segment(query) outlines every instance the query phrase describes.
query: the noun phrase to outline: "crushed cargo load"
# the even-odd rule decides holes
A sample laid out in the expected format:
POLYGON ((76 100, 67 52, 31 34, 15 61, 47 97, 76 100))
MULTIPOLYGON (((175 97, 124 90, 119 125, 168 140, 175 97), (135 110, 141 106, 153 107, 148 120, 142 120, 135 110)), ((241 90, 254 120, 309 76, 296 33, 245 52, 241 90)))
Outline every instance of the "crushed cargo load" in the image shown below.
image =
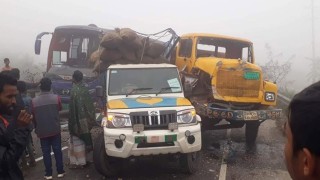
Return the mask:
MULTIPOLYGON (((93 65, 93 71, 98 73, 106 70, 110 65, 115 64, 138 64, 143 63, 147 64, 162 63, 170 63, 170 57, 165 54, 168 50, 168 48, 172 49, 173 45, 171 40, 178 37, 171 36, 168 41, 165 40, 163 41, 172 29, 168 29, 159 33, 150 35, 146 34, 139 33, 129 28, 123 28, 121 29, 117 28, 113 31, 105 33, 103 36, 100 43, 100 47, 96 51, 92 53, 90 57, 90 61, 93 65)), ((176 42, 176 39, 173 40, 176 42)))

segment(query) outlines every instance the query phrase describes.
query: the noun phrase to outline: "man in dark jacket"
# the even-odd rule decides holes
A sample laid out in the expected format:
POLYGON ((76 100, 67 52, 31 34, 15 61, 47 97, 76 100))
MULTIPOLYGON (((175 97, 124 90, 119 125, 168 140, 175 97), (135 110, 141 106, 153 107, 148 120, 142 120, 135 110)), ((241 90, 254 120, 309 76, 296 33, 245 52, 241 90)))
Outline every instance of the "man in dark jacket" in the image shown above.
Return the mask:
POLYGON ((308 87, 303 90, 299 93, 294 96, 289 106, 289 113, 288 120, 285 125, 287 139, 284 150, 287 168, 293 180, 319 180, 320 178, 320 108, 320 81, 308 87))
POLYGON ((50 92, 51 88, 52 81, 48 78, 43 78, 40 83, 41 94, 37 97, 32 100, 32 104, 33 108, 32 109, 34 116, 35 132, 40 139, 41 147, 43 153, 43 157, 45 168, 45 174, 44 179, 53 179, 52 174, 51 149, 53 150, 56 162, 57 173, 58 173, 57 177, 62 178, 65 172, 63 168, 63 160, 61 146, 61 131, 60 126, 59 111, 62 109, 60 97, 50 92))
POLYGON ((24 150, 28 141, 29 134, 29 130, 27 127, 30 123, 32 119, 32 115, 28 114, 25 110, 21 110, 15 122, 17 127, 9 131, 8 128, 11 122, 4 118, 12 115, 13 106, 16 104, 16 96, 18 93, 16 85, 17 85, 17 81, 13 78, 7 75, 0 74, 0 180, 18 180, 23 179, 22 173, 18 165, 18 161, 24 150))

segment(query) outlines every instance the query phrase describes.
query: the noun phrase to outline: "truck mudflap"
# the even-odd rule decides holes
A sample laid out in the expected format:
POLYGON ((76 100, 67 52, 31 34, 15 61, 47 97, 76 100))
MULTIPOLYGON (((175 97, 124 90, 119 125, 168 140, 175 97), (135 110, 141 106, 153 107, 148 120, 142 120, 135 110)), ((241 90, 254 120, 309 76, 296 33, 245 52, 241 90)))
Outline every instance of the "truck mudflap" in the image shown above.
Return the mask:
POLYGON ((211 104, 206 104, 194 103, 195 108, 198 115, 214 119, 224 119, 228 121, 253 121, 260 120, 258 121, 271 120, 276 120, 281 118, 282 110, 280 109, 257 110, 233 110, 218 108, 214 108, 209 105, 211 104))

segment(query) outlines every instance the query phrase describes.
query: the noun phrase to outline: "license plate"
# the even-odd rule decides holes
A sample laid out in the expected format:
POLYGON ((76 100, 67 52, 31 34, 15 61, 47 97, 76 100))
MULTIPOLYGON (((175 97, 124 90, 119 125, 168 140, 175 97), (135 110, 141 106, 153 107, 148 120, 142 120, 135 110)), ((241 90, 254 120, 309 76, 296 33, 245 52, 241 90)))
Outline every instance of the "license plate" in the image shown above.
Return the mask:
POLYGON ((259 80, 260 79, 260 75, 259 72, 245 72, 244 74, 244 78, 248 80, 259 80))
POLYGON ((258 112, 256 111, 245 111, 243 112, 244 120, 258 120, 259 119, 258 112))
MULTIPOLYGON (((135 142, 136 144, 143 143, 154 143, 163 142, 163 138, 160 142, 160 137, 164 137, 162 136, 153 136, 149 137, 145 136, 136 136, 135 138, 135 142)), ((165 135, 164 138, 164 142, 173 142, 177 141, 177 135, 175 134, 173 135, 165 135)))
POLYGON ((133 127, 133 132, 140 132, 144 130, 144 125, 142 124, 134 124, 133 127))
POLYGON ((151 140, 150 138, 151 143, 158 143, 159 141, 159 136, 151 136, 151 140))

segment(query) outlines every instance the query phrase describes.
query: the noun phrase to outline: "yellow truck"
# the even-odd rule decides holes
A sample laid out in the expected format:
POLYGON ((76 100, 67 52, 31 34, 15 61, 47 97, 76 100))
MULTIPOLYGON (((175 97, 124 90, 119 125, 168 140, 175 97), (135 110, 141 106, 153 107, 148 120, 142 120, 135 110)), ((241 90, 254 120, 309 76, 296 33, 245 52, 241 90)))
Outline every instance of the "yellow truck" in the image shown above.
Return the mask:
POLYGON ((250 145, 254 144, 256 139, 260 123, 269 119, 279 119, 282 111, 271 107, 276 105, 277 93, 277 85, 264 79, 261 68, 255 62, 253 47, 253 43, 247 40, 238 38, 212 34, 194 33, 181 36, 175 52, 176 54, 172 60, 177 66, 182 75, 182 82, 187 96, 196 108, 197 112, 202 118, 202 130, 208 130, 234 128, 239 128, 246 125, 245 136, 246 134, 246 143, 250 145), (221 123, 224 119, 228 123, 221 123))

